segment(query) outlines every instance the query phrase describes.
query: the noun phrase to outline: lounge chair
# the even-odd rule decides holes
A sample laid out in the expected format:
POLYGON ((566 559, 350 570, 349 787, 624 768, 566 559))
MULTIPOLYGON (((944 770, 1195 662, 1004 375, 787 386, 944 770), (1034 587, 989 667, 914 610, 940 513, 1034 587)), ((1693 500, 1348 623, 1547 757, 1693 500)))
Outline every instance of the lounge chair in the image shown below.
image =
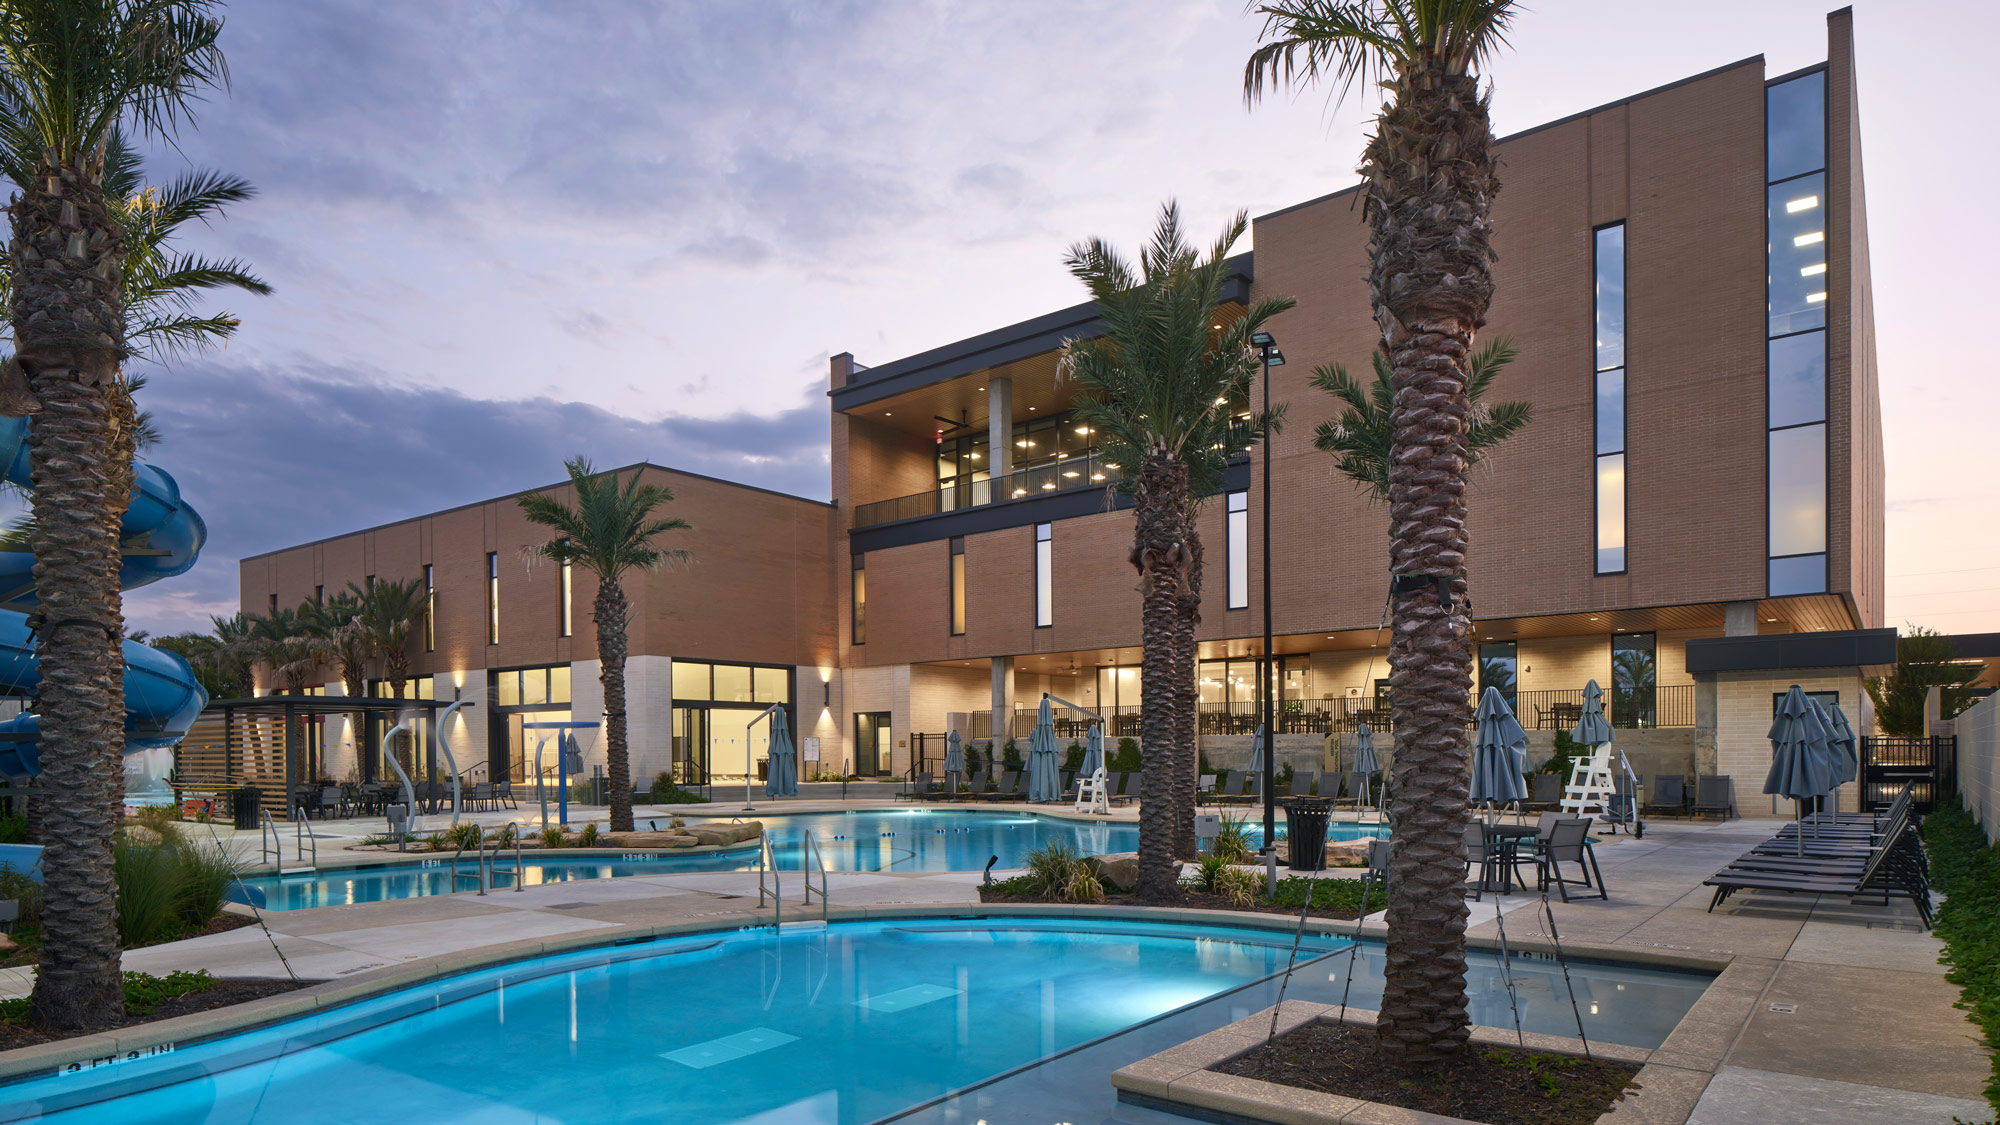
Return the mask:
POLYGON ((1208 803, 1213 797, 1217 782, 1217 776, 1212 773, 1199 775, 1196 801, 1197 805, 1208 803))
POLYGON ((1698 776, 1696 796, 1691 812, 1693 816, 1715 815, 1727 819, 1736 816, 1730 777, 1723 775, 1698 776))
POLYGON ((967 781, 967 793, 952 794, 951 800, 977 800, 984 794, 991 773, 985 767, 972 772, 967 781))
POLYGON ((1357 811, 1372 804, 1369 776, 1366 772, 1349 772, 1340 775, 1342 793, 1334 798, 1336 808, 1345 805, 1352 805, 1357 811))
POLYGON ((1302 774, 1297 776, 1292 787, 1292 796, 1316 796, 1323 774, 1317 770, 1309 774, 1302 774))
POLYGON ((1248 803, 1250 799, 1248 788, 1251 778, 1250 772, 1246 770, 1230 771, 1227 779, 1215 794, 1215 799, 1218 804, 1248 803))
POLYGON ((1561 775, 1550 773, 1537 773, 1534 777, 1533 791, 1527 807, 1531 809, 1559 809, 1566 781, 1561 775))
POLYGON ((1768 856, 1749 858, 1748 865, 1734 864, 1705 880, 1704 885, 1716 887, 1709 911, 1740 890, 1755 890, 1855 897, 1880 893, 1884 906, 1898 893, 1910 898, 1927 930, 1933 923, 1929 886, 1924 874, 1925 859, 1915 826, 1906 818, 1898 823, 1895 837, 1885 845, 1871 849, 1869 857, 1858 869, 1847 866, 1823 866, 1792 870, 1774 869, 1782 857, 1768 856))
POLYGON ((981 800, 994 802, 1010 800, 1017 795, 1022 776, 1021 771, 1011 770, 1002 770, 993 792, 976 792, 972 795, 981 800))
POLYGON ((1642 812, 1648 815, 1686 815, 1684 775, 1655 775, 1650 801, 1642 804, 1642 812))
POLYGON ((1583 887, 1597 889, 1599 899, 1609 899, 1588 836, 1590 821, 1583 819, 1558 819, 1553 822, 1541 847, 1540 881, 1543 891, 1551 883, 1557 885, 1564 903, 1569 902, 1568 886, 1575 885, 1575 881, 1564 879, 1559 866, 1561 862, 1572 862, 1577 865, 1583 887))
POLYGON ((1138 801, 1143 782, 1143 770, 1119 775, 1121 782, 1119 794, 1108 798, 1112 803, 1132 803, 1138 801))

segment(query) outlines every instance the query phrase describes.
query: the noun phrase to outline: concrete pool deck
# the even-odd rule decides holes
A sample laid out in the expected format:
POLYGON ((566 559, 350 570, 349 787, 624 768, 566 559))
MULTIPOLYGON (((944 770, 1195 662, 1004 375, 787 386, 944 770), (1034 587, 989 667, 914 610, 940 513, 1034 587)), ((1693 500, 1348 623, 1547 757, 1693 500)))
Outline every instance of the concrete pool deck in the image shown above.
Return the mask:
MULTIPOLYGON (((1694 1125, 1805 1120, 1867 1124, 1989 1119, 1982 1096, 1990 1065, 1976 1029, 1954 1006, 1958 989, 1943 979, 1938 941, 1918 927, 1909 905, 1856 905, 1843 898, 1741 894, 1709 915, 1703 878, 1772 833, 1780 821, 1737 820, 1715 825, 1651 821, 1644 840, 1607 836, 1596 850, 1612 897, 1551 904, 1563 943, 1604 956, 1721 958, 1737 969, 1728 988, 1719 983, 1654 1056, 1662 1065, 1679 1061, 1688 1083, 1694 1125)), ((133 951, 125 967, 153 973, 202 967, 223 977, 283 977, 274 942, 299 977, 337 981, 525 941, 569 945, 659 926, 744 924, 757 912, 757 874, 739 872, 640 876, 558 883, 479 896, 467 893, 265 914, 270 936, 259 926, 133 951)), ((1001 1091, 1061 1110, 1068 1121, 1171 1122, 1185 1119, 1115 1102, 1108 1072, 1157 1051, 1134 1038, 1129 1059, 1116 1039, 1090 1052, 1106 1066, 1100 1090, 1040 1084, 1021 1074, 956 1095, 970 1113, 1001 1091), (1089 1105, 1048 1101, 1083 1096, 1089 1105)), ((831 901, 838 908, 977 905, 979 873, 828 873, 831 901)), ((1472 937, 1530 944, 1545 940, 1537 896, 1518 893, 1473 904, 1472 937)), ((892 806, 894 802, 834 803, 783 802, 783 812, 892 806)), ((796 877, 786 881, 785 920, 819 916, 801 905, 796 877)), ((321 851, 320 864, 383 861, 383 853, 321 851)), ((659 815, 738 815, 717 806, 674 806, 659 815)), ((0 996, 26 992, 26 974, 0 974, 0 996)), ((924 1120, 954 1120, 947 1102, 923 1112, 924 1120)), ((1235 1020, 1221 1005, 1201 1033, 1235 1020)), ((1073 1057, 1047 1063, 1072 1069, 1083 1064, 1073 1057)), ((1025 805, 982 807, 1027 812, 1025 805)), ((1377 918, 1363 932, 1382 933, 1377 918)))

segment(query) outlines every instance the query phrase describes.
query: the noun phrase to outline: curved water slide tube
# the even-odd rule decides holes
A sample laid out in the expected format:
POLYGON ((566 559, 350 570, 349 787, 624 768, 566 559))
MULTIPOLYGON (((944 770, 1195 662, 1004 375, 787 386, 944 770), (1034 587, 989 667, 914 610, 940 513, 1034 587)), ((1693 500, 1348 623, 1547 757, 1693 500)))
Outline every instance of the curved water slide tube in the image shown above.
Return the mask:
MULTIPOLYGON (((193 566, 206 539, 206 524, 182 498, 174 478, 154 465, 136 465, 132 497, 122 522, 121 588, 129 590, 183 574, 193 566)), ((123 643, 127 755, 172 748, 209 701, 187 663, 172 653, 129 641, 123 643)), ((38 607, 29 552, 0 552, 0 693, 31 696, 40 680, 37 639, 31 634, 28 615, 38 607)), ((24 489, 31 487, 27 419, 0 418, 0 477, 24 489)), ((0 775, 31 775, 39 772, 40 748, 37 740, 0 740, 0 775)), ((0 721, 0 733, 36 734, 39 717, 31 712, 0 721)))

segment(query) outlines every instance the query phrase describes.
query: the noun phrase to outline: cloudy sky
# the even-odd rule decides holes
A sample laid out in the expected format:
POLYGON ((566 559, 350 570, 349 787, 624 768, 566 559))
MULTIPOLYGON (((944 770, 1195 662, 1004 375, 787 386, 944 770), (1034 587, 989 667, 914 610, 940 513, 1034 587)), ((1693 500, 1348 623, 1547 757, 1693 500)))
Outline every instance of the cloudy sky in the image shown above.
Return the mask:
MULTIPOLYGON (((189 246, 244 257, 277 287, 275 296, 229 300, 245 327, 227 351, 155 372, 146 397, 165 435, 153 459, 175 474, 208 521, 212 539, 194 574, 129 596, 131 623, 164 632, 235 610, 238 557, 552 481, 564 456, 584 451, 603 465, 644 459, 816 497, 826 496, 825 356, 845 350, 875 364, 1076 301, 1060 250, 1086 234, 1133 244, 1162 198, 1177 196, 1203 231, 1240 206, 1256 214, 1348 186, 1362 138, 1361 101, 1336 113, 1317 94, 1243 109, 1239 74, 1258 30, 1234 0, 744 2, 239 0, 223 35, 234 84, 153 167, 163 176, 190 162, 249 177, 262 193, 189 246)), ((1985 435, 2000 411, 1989 351, 1962 354, 1977 312, 1938 323, 1929 308, 1963 309, 1999 240, 1982 212, 2000 163, 1988 144, 1963 144, 1964 105, 1984 104, 1985 55, 2000 19, 1981 6, 1915 15, 1905 3, 1856 4, 1890 479, 1890 617, 1958 631, 2000 629, 2000 575, 1985 435)), ((1828 2, 1536 0, 1492 72, 1497 129, 1508 133, 1762 52, 1774 74, 1823 60, 1828 2)))

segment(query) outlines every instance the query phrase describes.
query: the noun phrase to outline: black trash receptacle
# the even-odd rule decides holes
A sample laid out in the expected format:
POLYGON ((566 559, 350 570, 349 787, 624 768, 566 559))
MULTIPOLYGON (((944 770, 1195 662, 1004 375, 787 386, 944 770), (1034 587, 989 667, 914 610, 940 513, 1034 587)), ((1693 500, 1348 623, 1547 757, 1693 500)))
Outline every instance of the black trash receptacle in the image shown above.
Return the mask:
POLYGON ((1324 869, 1326 840, 1332 802, 1330 798, 1294 797, 1283 802, 1287 817, 1287 865, 1294 870, 1315 871, 1324 869))
POLYGON ((261 791, 255 786, 245 786, 234 791, 232 798, 233 823, 235 828, 246 830, 256 830, 260 824, 261 791))

